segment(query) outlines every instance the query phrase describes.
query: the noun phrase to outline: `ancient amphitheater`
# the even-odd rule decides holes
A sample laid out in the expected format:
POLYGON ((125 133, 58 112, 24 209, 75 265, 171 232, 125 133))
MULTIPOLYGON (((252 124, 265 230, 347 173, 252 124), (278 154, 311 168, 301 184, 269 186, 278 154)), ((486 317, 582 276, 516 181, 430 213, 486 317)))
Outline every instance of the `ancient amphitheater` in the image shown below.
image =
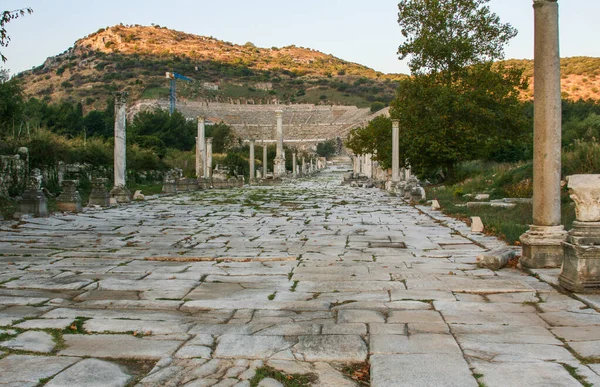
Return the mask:
MULTIPOLYGON (((283 123, 286 142, 313 143, 330 139, 339 138, 345 139, 352 128, 363 125, 379 115, 389 114, 389 107, 372 114, 368 108, 358 108, 354 106, 332 106, 305 104, 287 105, 267 104, 269 105, 235 104, 212 102, 187 102, 177 104, 177 108, 187 119, 195 119, 199 116, 205 116, 207 121, 215 123, 222 122, 231 126, 237 136, 243 139, 275 140, 276 118, 275 111, 283 110, 283 123)), ((131 107, 128 114, 131 118, 140 111, 158 108, 168 110, 168 101, 148 100, 142 100, 131 107)))

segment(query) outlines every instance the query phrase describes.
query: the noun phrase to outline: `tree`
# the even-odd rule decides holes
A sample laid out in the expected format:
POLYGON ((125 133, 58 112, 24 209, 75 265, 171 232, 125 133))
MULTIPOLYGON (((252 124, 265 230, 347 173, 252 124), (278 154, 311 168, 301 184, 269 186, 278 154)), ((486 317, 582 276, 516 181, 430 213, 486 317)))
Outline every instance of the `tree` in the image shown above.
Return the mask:
POLYGON ((23 97, 21 84, 17 78, 9 79, 8 74, 5 70, 0 69, 0 138, 4 135, 7 136, 11 129, 14 129, 15 125, 19 125, 21 119, 23 104, 23 97))
MULTIPOLYGON (((20 9, 11 11, 3 11, 0 17, 0 46, 5 47, 8 45, 11 39, 6 30, 5 25, 11 21, 20 17, 33 13, 33 8, 24 8, 20 9)), ((0 52, 0 57, 3 62, 6 62, 7 58, 2 54, 0 52)))
POLYGON ((409 64, 413 76, 400 81, 396 99, 392 104, 391 116, 400 119, 401 131, 400 149, 415 171, 422 174, 431 174, 443 169, 451 178, 457 162, 487 157, 497 144, 509 139, 516 141, 527 134, 528 122, 524 114, 524 106, 519 100, 519 91, 527 87, 521 69, 494 65, 493 60, 503 59, 503 47, 517 32, 508 24, 502 24, 497 16, 491 12, 486 4, 491 0, 403 0, 399 5, 399 22, 402 34, 406 40, 399 48, 400 59, 410 58, 409 64))
POLYGON ((402 0, 399 4, 399 21, 401 33, 406 40, 399 48, 398 52, 401 60, 410 57, 409 66, 413 74, 444 74, 449 81, 453 81, 455 76, 471 65, 489 62, 503 58, 503 48, 508 41, 517 35, 517 31, 509 24, 502 24, 497 16, 486 5, 491 0, 402 0))
POLYGON ((350 133, 345 145, 356 154, 372 154, 374 160, 379 162, 382 167, 386 169, 391 167, 392 163, 391 151, 392 149, 392 123, 390 118, 382 115, 375 118, 369 122, 367 126, 353 129, 350 133))
POLYGON ((335 154, 337 149, 336 148, 336 141, 337 140, 333 139, 325 142, 320 143, 317 145, 316 152, 319 156, 323 157, 327 157, 326 158, 335 154))

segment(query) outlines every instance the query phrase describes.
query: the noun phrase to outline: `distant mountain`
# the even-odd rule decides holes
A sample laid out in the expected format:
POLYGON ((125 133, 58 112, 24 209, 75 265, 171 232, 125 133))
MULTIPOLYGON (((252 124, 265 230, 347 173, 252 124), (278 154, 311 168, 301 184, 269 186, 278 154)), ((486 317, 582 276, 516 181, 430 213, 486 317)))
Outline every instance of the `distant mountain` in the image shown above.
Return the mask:
MULTIPOLYGON (((22 79, 26 96, 48 99, 52 101, 68 100, 82 103, 85 109, 104 108, 107 99, 115 90, 129 90, 131 102, 142 99, 169 99, 169 81, 165 76, 165 72, 176 72, 191 78, 193 82, 177 81, 177 93, 179 102, 204 100, 243 103, 271 103, 276 100, 282 103, 305 103, 351 105, 367 107, 374 103, 386 104, 394 98, 398 80, 407 75, 400 74, 384 74, 359 64, 348 62, 312 49, 294 46, 266 48, 260 48, 249 42, 243 45, 237 45, 214 38, 194 35, 157 26, 131 26, 117 25, 96 32, 75 42, 74 46, 61 54, 47 59, 43 65, 17 75, 22 79)), ((575 57, 562 59, 563 98, 600 100, 600 58, 575 57)), ((524 67, 527 75, 533 78, 533 60, 506 60, 505 65, 524 67)), ((522 95, 525 100, 533 98, 533 79, 530 79, 530 89, 522 95)))
POLYGON ((102 105, 112 91, 127 89, 133 99, 167 99, 169 91, 169 82, 165 77, 165 72, 176 72, 193 79, 193 82, 177 81, 179 100, 211 100, 225 101, 242 99, 251 103, 266 103, 275 99, 283 102, 368 106, 375 101, 386 103, 393 99, 398 80, 405 75, 398 74, 384 74, 359 64, 348 62, 312 49, 293 46, 278 48, 259 48, 249 42, 244 45, 237 45, 210 37, 198 36, 157 26, 128 26, 119 25, 100 30, 77 41, 74 46, 61 54, 47 59, 43 65, 18 75, 23 79, 27 96, 47 97, 54 101, 65 99, 80 102, 89 107, 102 105))

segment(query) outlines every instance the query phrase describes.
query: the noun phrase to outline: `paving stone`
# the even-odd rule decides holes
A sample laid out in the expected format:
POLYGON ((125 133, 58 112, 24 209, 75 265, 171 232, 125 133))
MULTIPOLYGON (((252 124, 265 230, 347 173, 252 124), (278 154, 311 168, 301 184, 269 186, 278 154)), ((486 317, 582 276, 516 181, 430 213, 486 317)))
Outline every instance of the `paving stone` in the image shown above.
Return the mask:
POLYGON ((465 356, 480 359, 499 362, 519 362, 556 361, 560 362, 571 361, 575 359, 568 350, 561 346, 555 345, 533 344, 519 344, 466 342, 461 344, 465 356))
POLYGON ((582 358, 600 358, 600 341, 579 341, 577 342, 569 342, 569 346, 582 358))
POLYGON ((444 321, 438 312, 432 311, 411 310, 409 311, 391 311, 387 320, 388 323, 444 323, 444 321))
POLYGON ((322 335, 320 336, 312 335, 310 336, 301 336, 297 345, 294 346, 293 351, 296 357, 302 360, 312 362, 361 362, 365 360, 367 356, 367 349, 366 345, 360 336, 354 335, 322 335))
POLYGON ((86 356, 102 358, 120 358, 143 359, 158 359, 171 354, 181 345, 182 341, 168 340, 154 340, 139 338, 127 335, 64 335, 66 348, 60 352, 60 355, 67 356, 86 356))
POLYGON ((377 335, 370 335, 370 352, 373 354, 430 354, 434 353, 443 354, 461 354, 461 350, 452 335, 428 334, 417 334, 409 336, 405 335, 387 335, 383 334, 377 335))
POLYGON ((338 323, 370 323, 385 322, 385 316, 379 312, 368 310, 340 310, 338 313, 338 323))
POLYGON ((529 363, 525 366, 518 366, 514 363, 490 362, 485 362, 476 360, 470 363, 476 373, 484 376, 478 380, 487 386, 512 386, 516 387, 525 386, 581 386, 581 384, 571 377, 565 368, 560 364, 549 362, 533 362, 529 363))
POLYGON ((46 386, 51 387, 69 387, 77 385, 83 387, 122 387, 127 385, 132 376, 123 371, 121 367, 113 363, 96 359, 84 359, 76 364, 55 376, 46 386))
POLYGON ((27 331, 20 334, 13 339, 0 343, 0 346, 15 350, 44 353, 49 353, 55 348, 56 344, 54 341, 52 336, 45 332, 37 331, 27 331))
POLYGON ((214 352, 214 356, 218 358, 233 358, 256 359, 266 359, 283 350, 291 348, 296 342, 281 336, 251 336, 229 335, 223 335, 219 337, 217 346, 214 352))
POLYGON ((437 354, 397 354, 387 355, 374 355, 370 357, 371 369, 371 385, 379 387, 413 386, 418 387, 424 386, 477 387, 478 383, 473 377, 467 363, 461 355, 437 354))
POLYGON ((68 327, 73 323, 73 319, 63 318, 58 319, 38 319, 28 320, 14 326, 23 329, 56 329, 60 330, 64 329, 68 327))
POLYGON ((284 385, 277 381, 277 380, 269 378, 267 378, 260 381, 257 386, 260 387, 284 387, 284 385))
POLYGON ((21 355, 10 355, 0 360, 0 367, 1 383, 10 386, 37 386, 40 379, 45 379, 51 377, 80 360, 79 358, 69 357, 54 357, 21 355))

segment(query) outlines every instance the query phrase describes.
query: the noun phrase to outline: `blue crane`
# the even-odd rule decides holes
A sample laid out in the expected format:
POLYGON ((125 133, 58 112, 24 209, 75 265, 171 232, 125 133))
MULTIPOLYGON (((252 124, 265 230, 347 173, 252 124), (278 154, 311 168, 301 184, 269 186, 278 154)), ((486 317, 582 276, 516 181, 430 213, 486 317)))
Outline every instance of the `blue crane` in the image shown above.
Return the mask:
POLYGON ((173 72, 166 72, 166 78, 170 80, 170 114, 173 114, 176 108, 176 80, 182 80, 192 82, 192 79, 180 74, 173 72))

